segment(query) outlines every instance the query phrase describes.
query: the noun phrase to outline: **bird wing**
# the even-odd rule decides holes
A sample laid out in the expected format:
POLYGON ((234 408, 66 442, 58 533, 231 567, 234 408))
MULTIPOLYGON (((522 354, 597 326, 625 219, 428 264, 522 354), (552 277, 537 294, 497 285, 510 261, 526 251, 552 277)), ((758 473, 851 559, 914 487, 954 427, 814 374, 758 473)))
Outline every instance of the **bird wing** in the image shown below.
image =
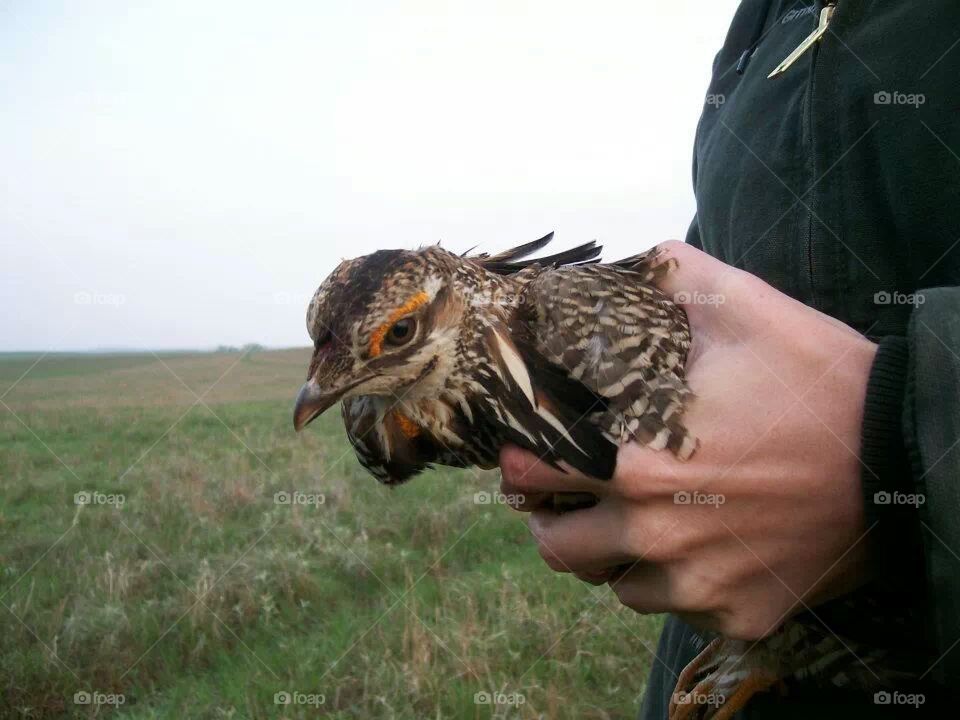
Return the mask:
POLYGON ((530 281, 524 294, 535 349, 543 358, 608 402, 607 412, 596 420, 605 436, 617 444, 633 439, 656 449, 667 448, 684 460, 696 449, 696 441, 683 426, 683 411, 691 394, 684 380, 684 364, 691 339, 685 312, 645 279, 658 271, 649 268, 650 255, 626 259, 627 267, 639 267, 640 273, 620 265, 584 265, 546 270, 530 281))
POLYGON ((488 360, 478 366, 477 379, 484 389, 480 412, 504 440, 533 452, 542 460, 557 467, 562 462, 589 476, 604 479, 612 477, 615 468, 617 446, 597 431, 590 419, 607 411, 607 401, 544 357, 526 337, 523 331, 513 332, 505 323, 493 323, 483 331, 484 355, 488 360))

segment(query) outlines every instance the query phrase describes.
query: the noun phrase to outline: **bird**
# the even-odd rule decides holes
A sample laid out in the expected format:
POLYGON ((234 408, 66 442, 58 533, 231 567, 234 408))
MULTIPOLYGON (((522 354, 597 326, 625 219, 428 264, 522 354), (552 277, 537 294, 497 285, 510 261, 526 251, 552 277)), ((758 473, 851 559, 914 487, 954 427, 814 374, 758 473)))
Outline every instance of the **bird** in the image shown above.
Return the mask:
POLYGON ((552 241, 553 234, 497 254, 456 255, 434 244, 418 250, 383 250, 341 263, 319 287, 308 306, 307 325, 314 348, 306 382, 297 396, 294 425, 299 430, 340 399, 347 433, 361 464, 382 483, 399 485, 433 465, 494 467, 505 443, 520 445, 555 467, 569 467, 604 481, 613 475, 618 446, 629 439, 688 459, 696 449, 696 440, 682 424, 689 392, 682 373, 691 338, 685 312, 653 284, 656 275, 668 271, 650 251, 606 265, 595 261, 602 249, 595 241, 530 261, 529 257, 552 241))
MULTIPOLYGON (((383 250, 341 262, 317 289, 307 308, 306 325, 314 346, 305 381, 294 403, 294 427, 298 432, 338 401, 349 440, 361 465, 382 484, 399 485, 434 466, 494 468, 504 444, 519 445, 558 470, 574 470, 603 482, 613 476, 619 446, 632 441, 687 461, 700 444, 684 423, 685 412, 695 399, 684 374, 692 337, 684 309, 657 286, 678 264, 655 248, 615 262, 599 262, 602 248, 594 241, 543 257, 533 257, 553 240, 551 234, 499 253, 453 253, 435 244, 415 250, 383 250)), ((800 615, 753 644, 717 635, 680 675, 670 706, 670 720, 727 720, 755 695, 795 679, 870 686, 879 675, 850 665, 853 642, 823 631, 814 617, 800 615)), ((567 507, 556 498, 555 509, 576 510, 580 500, 567 507)), ((858 658, 878 659, 868 648, 859 650, 858 658)))

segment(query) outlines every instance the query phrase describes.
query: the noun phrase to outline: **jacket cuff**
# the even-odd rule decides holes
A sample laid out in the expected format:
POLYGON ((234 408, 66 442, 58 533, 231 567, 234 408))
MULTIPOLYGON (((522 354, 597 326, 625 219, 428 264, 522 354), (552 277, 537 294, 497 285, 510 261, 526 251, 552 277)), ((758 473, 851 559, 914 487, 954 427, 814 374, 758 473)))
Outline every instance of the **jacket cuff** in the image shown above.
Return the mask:
POLYGON ((880 586, 891 591, 902 591, 905 575, 918 565, 907 561, 916 554, 915 544, 919 539, 919 517, 910 464, 903 433, 903 416, 908 372, 909 346, 906 337, 890 336, 881 339, 869 376, 865 400, 861 439, 862 478, 866 527, 871 528, 870 537, 875 570, 874 576, 880 586))
POLYGON ((903 413, 909 353, 906 337, 889 336, 881 340, 871 369, 867 387, 864 409, 861 444, 861 456, 864 466, 864 491, 873 490, 868 499, 868 507, 874 505, 873 493, 886 491, 903 490, 902 484, 910 478, 909 465, 903 435, 903 413))

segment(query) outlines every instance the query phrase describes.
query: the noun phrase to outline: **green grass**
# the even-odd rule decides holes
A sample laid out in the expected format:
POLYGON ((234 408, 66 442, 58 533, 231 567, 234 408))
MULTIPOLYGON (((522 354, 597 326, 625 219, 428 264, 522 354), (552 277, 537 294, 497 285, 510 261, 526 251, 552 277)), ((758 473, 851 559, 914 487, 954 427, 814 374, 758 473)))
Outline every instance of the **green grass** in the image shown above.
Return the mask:
MULTIPOLYGON (((502 506, 477 505, 473 493, 496 488, 496 474, 438 470, 396 490, 379 486, 356 464, 336 412, 327 414, 298 437, 291 429, 291 402, 307 364, 307 350, 236 355, 48 356, 2 398, 0 422, 0 718, 110 717, 121 718, 628 718, 637 710, 660 620, 621 609, 612 593, 551 572, 540 561, 521 516, 502 506), (75 704, 74 694, 81 691, 123 694, 120 707, 75 704), (276 504, 276 492, 322 493, 325 502, 315 506, 276 504), (322 705, 275 704, 276 692, 322 696, 322 705), (75 493, 123 496, 124 503, 76 505, 75 493), (481 691, 523 698, 520 705, 474 703, 481 691)), ((20 355, 0 359, 3 393, 38 357, 20 355)))

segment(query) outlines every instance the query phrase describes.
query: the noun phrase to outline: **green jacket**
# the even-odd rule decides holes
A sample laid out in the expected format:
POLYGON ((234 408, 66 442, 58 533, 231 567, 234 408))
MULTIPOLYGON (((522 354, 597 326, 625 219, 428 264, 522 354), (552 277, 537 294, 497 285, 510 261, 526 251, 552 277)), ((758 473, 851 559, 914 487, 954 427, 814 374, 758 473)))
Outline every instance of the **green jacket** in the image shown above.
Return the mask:
MULTIPOLYGON (((861 449, 868 536, 878 558, 876 591, 895 616, 898 605, 912 605, 923 622, 913 640, 931 656, 924 681, 932 685, 960 687, 960 287, 960 3, 955 0, 840 0, 825 38, 783 75, 771 80, 766 76, 815 28, 821 6, 783 0, 743 0, 716 60, 695 142, 694 181, 698 212, 686 239, 719 259, 758 276, 785 293, 852 326, 880 344, 868 386, 861 449), (920 505, 903 502, 912 494, 920 505)), ((693 630, 670 618, 662 637, 644 703, 643 718, 663 719, 675 676, 696 653, 693 630)), ((768 696, 746 708, 748 717, 788 717, 800 705, 768 696)), ((829 716, 837 701, 822 694, 800 712, 829 716)), ((863 704, 869 718, 899 711, 872 705, 872 698, 854 697, 843 702, 863 704)), ((909 707, 899 712, 915 718, 923 715, 909 707)))

